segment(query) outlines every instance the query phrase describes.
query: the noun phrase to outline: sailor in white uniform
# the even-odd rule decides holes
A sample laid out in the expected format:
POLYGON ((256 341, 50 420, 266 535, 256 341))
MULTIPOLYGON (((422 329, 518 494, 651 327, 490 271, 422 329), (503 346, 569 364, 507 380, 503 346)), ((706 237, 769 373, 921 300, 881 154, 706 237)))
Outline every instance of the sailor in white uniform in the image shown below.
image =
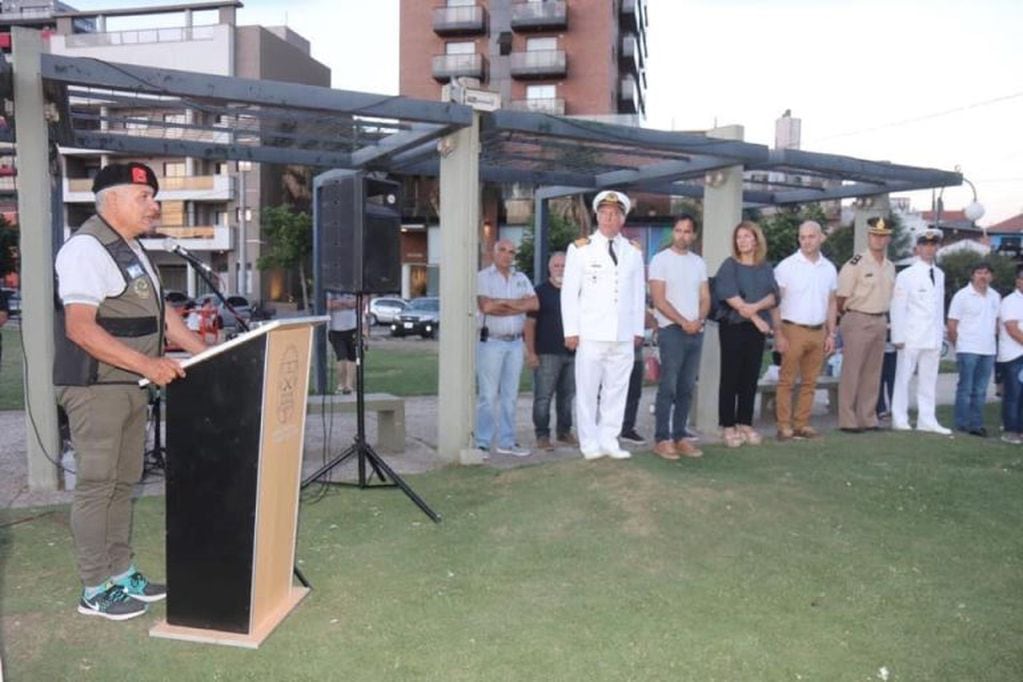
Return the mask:
POLYGON ((629 458, 629 452, 619 447, 618 438, 622 423, 635 346, 642 343, 644 331, 645 293, 644 261, 640 246, 619 234, 632 204, 626 195, 616 191, 602 191, 594 198, 593 207, 597 217, 598 229, 589 237, 581 238, 568 247, 561 296, 561 306, 566 348, 575 349, 576 411, 580 448, 585 459, 596 459, 605 455, 618 459, 629 458))
POLYGON ((892 402, 892 430, 909 430, 908 407, 909 380, 917 372, 917 398, 918 414, 916 430, 947 435, 952 432, 938 423, 935 414, 935 394, 944 327, 944 273, 935 263, 935 256, 942 234, 937 230, 927 230, 917 238, 917 260, 896 277, 890 314, 892 343, 898 351, 892 402))

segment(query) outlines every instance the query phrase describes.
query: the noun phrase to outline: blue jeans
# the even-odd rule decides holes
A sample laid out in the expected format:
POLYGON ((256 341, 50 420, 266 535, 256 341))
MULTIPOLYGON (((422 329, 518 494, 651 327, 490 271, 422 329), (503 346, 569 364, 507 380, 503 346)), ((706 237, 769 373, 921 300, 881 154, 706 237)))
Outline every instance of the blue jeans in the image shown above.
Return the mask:
POLYGON ((1021 411, 1023 404, 1020 399, 1023 395, 1023 385, 1020 381, 1019 376, 1020 369, 1023 368, 1023 355, 1003 364, 1002 416, 1004 432, 1009 433, 1020 433, 1023 429, 1023 415, 1021 411))
POLYGON ((983 417, 982 412, 986 398, 987 386, 990 381, 994 363, 994 355, 984 355, 972 353, 957 353, 958 382, 956 392, 954 413, 955 429, 963 431, 979 430, 983 425, 983 417))
POLYGON ((661 367, 661 371, 655 406, 655 441, 680 440, 685 436, 693 389, 698 371, 702 347, 703 333, 693 335, 685 333, 680 326, 674 324, 658 330, 658 341, 661 367))
POLYGON ((477 342, 477 373, 478 399, 475 440, 479 449, 490 449, 496 434, 498 447, 507 448, 515 444, 516 401, 523 362, 523 343, 521 339, 510 341, 490 339, 486 342, 477 342))
POLYGON ((572 427, 572 407, 575 395, 574 362, 574 354, 539 354, 539 367, 534 370, 534 398, 532 415, 536 438, 550 437, 550 407, 553 398, 556 394, 556 431, 558 438, 570 434, 572 427))

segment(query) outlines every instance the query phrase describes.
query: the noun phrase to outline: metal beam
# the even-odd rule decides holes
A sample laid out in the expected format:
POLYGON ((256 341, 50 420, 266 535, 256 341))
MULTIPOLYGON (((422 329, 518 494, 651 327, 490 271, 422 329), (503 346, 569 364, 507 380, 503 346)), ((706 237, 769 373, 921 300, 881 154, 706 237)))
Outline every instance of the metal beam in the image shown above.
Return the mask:
POLYGON ((298 109, 317 110, 463 126, 471 124, 472 111, 470 107, 447 102, 422 101, 403 97, 339 90, 323 87, 264 80, 246 79, 119 63, 109 63, 93 59, 43 55, 42 70, 43 78, 70 84, 174 96, 192 97, 208 100, 225 100, 298 109))
POLYGON ((153 139, 98 131, 76 131, 73 146, 129 154, 144 154, 156 156, 190 156, 211 160, 246 160, 259 163, 300 164, 318 167, 339 168, 351 168, 351 155, 345 152, 312 151, 289 148, 279 148, 241 145, 228 143, 196 142, 184 140, 153 139))
POLYGON ((627 145, 644 148, 648 147, 691 154, 722 156, 747 163, 768 161, 768 150, 767 146, 737 141, 712 139, 698 134, 638 128, 524 112, 499 110, 491 113, 482 125, 485 131, 497 130, 530 132, 536 134, 570 139, 627 145))
POLYGON ((597 176, 596 180, 598 187, 604 187, 626 185, 640 185, 648 181, 669 179, 673 180, 688 177, 696 177, 710 170, 723 168, 734 165, 734 161, 717 157, 712 157, 704 159, 687 161, 671 161, 647 165, 637 170, 626 170, 604 173, 597 176))
POLYGON ((423 125, 419 123, 409 130, 396 133, 385 138, 379 144, 364 147, 352 153, 351 158, 352 166, 361 167, 378 162, 411 149, 417 148, 425 143, 427 144, 456 130, 458 126, 423 125))
POLYGON ((770 168, 774 166, 785 166, 792 169, 792 174, 798 174, 800 169, 819 172, 848 179, 858 179, 877 182, 894 181, 910 181, 918 183, 920 187, 929 187, 952 186, 962 184, 962 174, 932 169, 865 160, 849 157, 790 149, 770 150, 770 158, 767 164, 757 164, 754 168, 770 168))

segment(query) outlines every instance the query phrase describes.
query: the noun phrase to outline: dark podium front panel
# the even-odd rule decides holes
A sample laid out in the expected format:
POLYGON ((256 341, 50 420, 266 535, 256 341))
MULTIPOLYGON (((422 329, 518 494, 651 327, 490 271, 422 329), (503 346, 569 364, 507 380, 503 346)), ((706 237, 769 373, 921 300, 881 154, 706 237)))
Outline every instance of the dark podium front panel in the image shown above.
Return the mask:
POLYGON ((167 624, 245 634, 250 626, 262 404, 267 336, 259 336, 239 347, 187 368, 187 379, 168 384, 166 490, 167 526, 166 533, 167 571, 167 624))

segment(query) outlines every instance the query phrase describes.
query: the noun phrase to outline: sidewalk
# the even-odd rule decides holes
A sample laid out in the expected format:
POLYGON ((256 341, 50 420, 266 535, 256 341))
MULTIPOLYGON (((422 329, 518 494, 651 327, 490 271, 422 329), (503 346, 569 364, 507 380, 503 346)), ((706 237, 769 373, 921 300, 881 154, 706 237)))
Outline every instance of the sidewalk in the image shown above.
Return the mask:
MULTIPOLYGON (((26 419, 23 411, 0 412, 0 433, 5 434, 0 449, 0 509, 70 503, 73 493, 62 491, 28 491, 25 458, 26 419)), ((437 396, 406 398, 406 446, 404 452, 397 454, 380 453, 386 462, 400 475, 419 473, 443 466, 435 453, 437 438, 437 396)), ((317 413, 309 416, 306 426, 304 472, 310 473, 351 444, 355 429, 355 416, 328 413, 325 418, 317 413)), ((535 452, 526 458, 493 454, 484 466, 505 469, 531 464, 579 457, 579 451, 571 448, 559 448, 551 452, 535 452)), ((521 394, 517 406, 518 439, 523 446, 530 447, 534 444, 531 417, 531 394, 521 394)), ((637 418, 637 431, 652 442, 654 421, 651 409, 657 387, 649 386, 644 389, 637 418)), ((826 433, 836 427, 836 418, 827 412, 826 391, 818 391, 814 411, 814 426, 826 433)), ((956 374, 941 374, 938 381, 937 402, 941 405, 954 403, 956 374)), ((163 480, 155 479, 138 485, 140 495, 163 495, 163 480)), ((333 472, 334 480, 353 480, 357 474, 353 460, 333 472)), ((376 443, 376 413, 368 413, 366 419, 367 437, 370 443, 376 443)), ((758 420, 758 426, 766 436, 774 433, 773 418, 758 420)), ((631 450, 644 451, 653 447, 651 442, 643 446, 623 445, 631 450)), ((717 443, 718 434, 703 434, 703 442, 717 443)), ((916 391, 911 383, 910 396, 916 391)), ((993 400, 993 386, 988 399, 993 400)))

